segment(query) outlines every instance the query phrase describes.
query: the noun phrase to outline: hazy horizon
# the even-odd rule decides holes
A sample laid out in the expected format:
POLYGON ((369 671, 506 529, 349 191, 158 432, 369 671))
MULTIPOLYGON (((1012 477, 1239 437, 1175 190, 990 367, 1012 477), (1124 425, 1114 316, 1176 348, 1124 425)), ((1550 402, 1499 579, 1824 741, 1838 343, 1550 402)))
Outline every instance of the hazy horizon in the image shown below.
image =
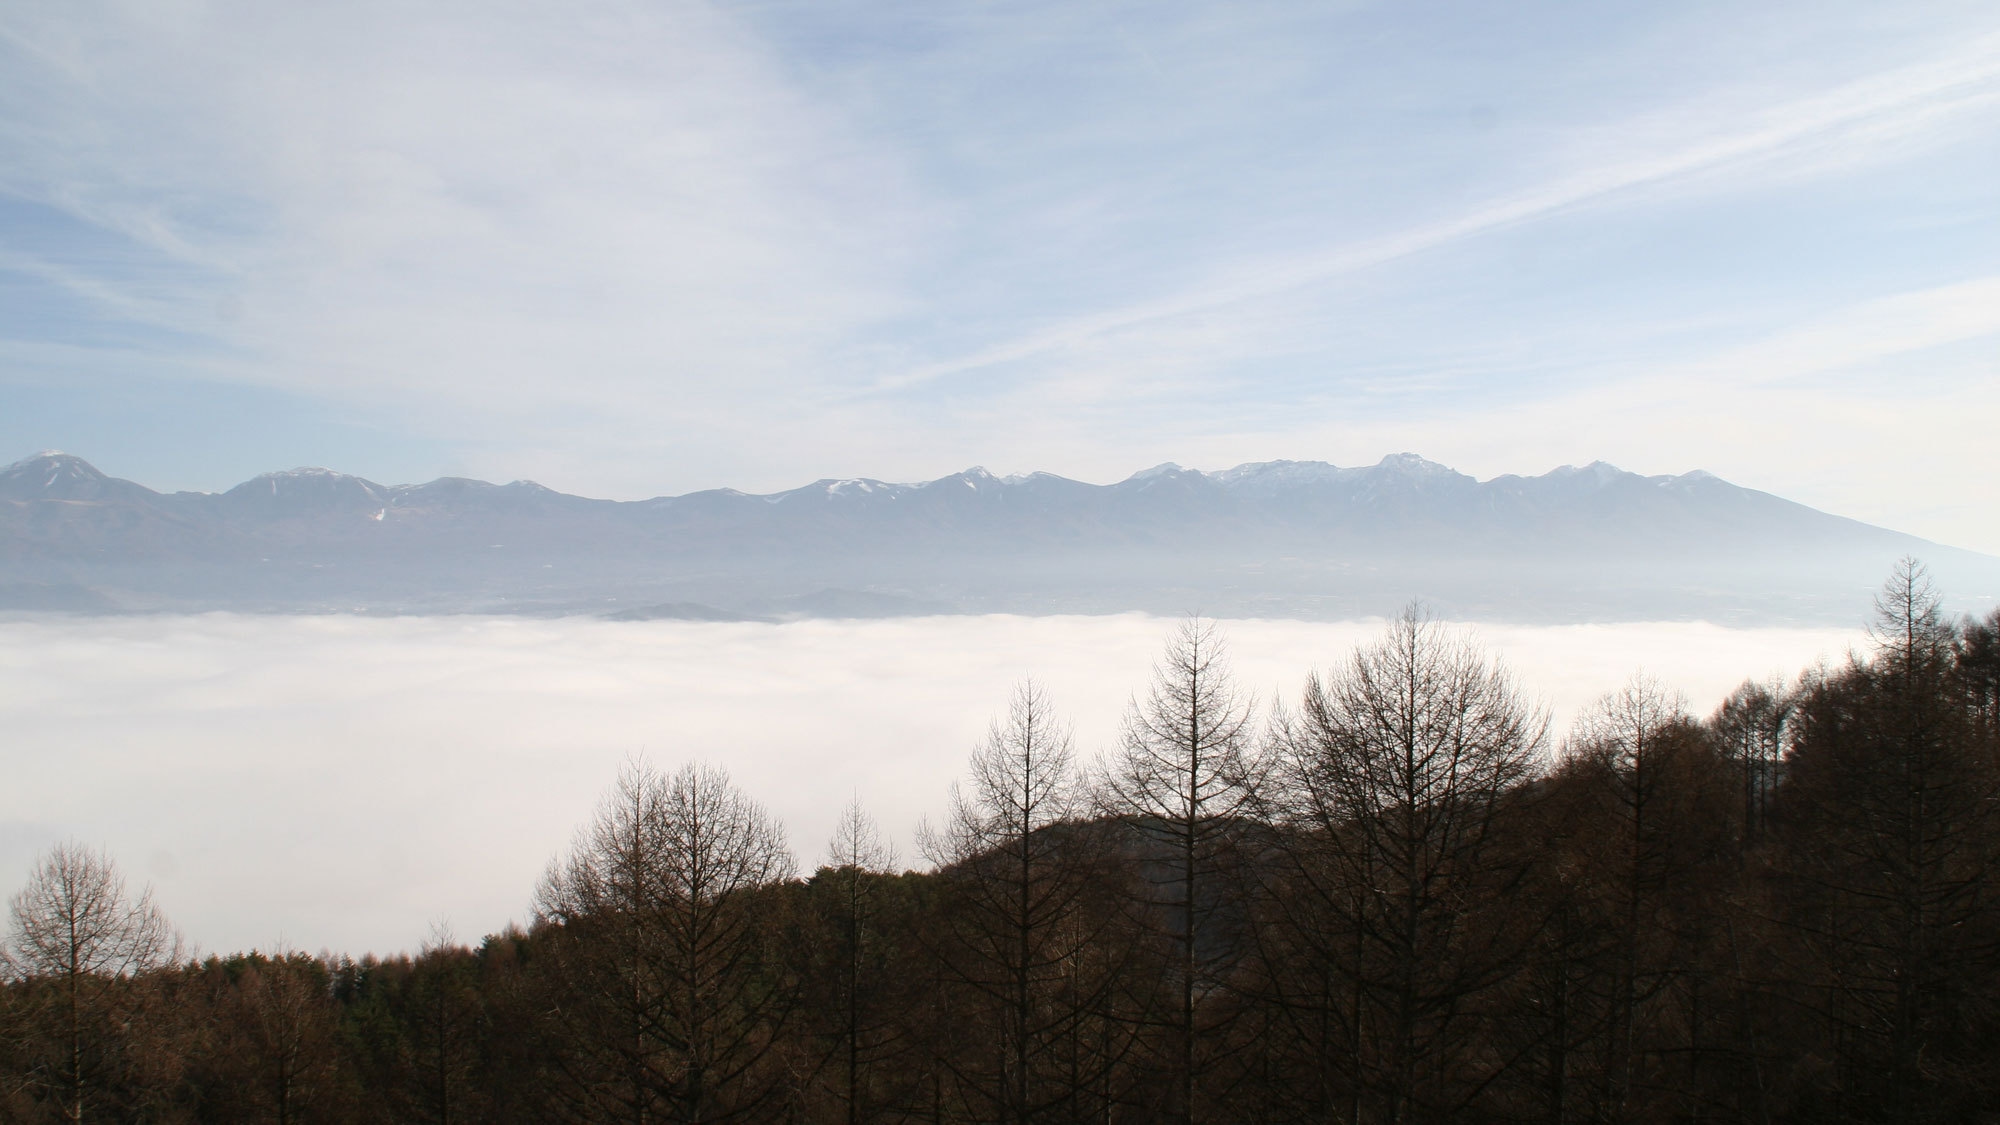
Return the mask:
MULTIPOLYGON (((1134 480, 1161 469, 1185 469, 1211 476, 1262 466, 1301 464, 1356 469, 1391 463, 1400 458, 1417 458, 1462 473, 1458 466, 1435 461, 1416 449, 1390 450, 1373 462, 1341 464, 1325 459, 1270 458, 1204 466, 1168 460, 1094 478, 1068 477, 1037 468, 995 474, 983 464, 968 464, 932 478, 891 478, 865 473, 843 477, 821 475, 775 486, 770 491, 758 492, 724 483, 709 490, 736 492, 758 497, 770 497, 828 482, 865 482, 892 485, 919 485, 945 479, 957 473, 986 473, 1010 482, 1044 474, 1098 487, 1134 480)), ((323 472, 366 480, 388 488, 411 488, 442 480, 471 479, 494 484, 532 484, 550 488, 545 482, 501 473, 489 479, 446 476, 423 479, 378 480, 344 466, 331 464, 296 464, 266 468, 244 478, 207 488, 185 490, 214 496, 259 479, 290 474, 323 472)), ((1467 473, 1475 482, 1488 483, 1508 477, 1533 478, 1602 467, 1631 472, 1608 457, 1593 457, 1585 462, 1566 462, 1538 469, 1521 467, 1501 468, 1486 475, 1467 473)), ((164 494, 173 490, 103 469, 92 453, 43 447, 0 467, 18 466, 41 457, 76 456, 116 479, 123 479, 164 494)), ((642 486, 638 492, 622 496, 598 496, 581 493, 565 493, 588 499, 602 499, 622 503, 681 498, 695 493, 647 492, 642 486)), ((1717 476, 1699 465, 1680 470, 1646 475, 1653 479, 1681 477, 1717 476)), ((1730 484, 1797 502, 1753 481, 1729 480, 1730 484)), ((2000 557, 2000 548, 1984 552, 1961 544, 1934 541, 1942 546, 2000 557)), ((1830 515, 1859 520, 1850 513, 1821 509, 1830 515)), ((1908 529, 1888 524, 1874 525, 1911 535, 1908 529)))
MULTIPOLYGON (((1434 462, 1417 449, 1390 450, 1372 462, 1340 464, 1323 458, 1270 458, 1210 465, 1186 464, 1172 460, 1131 467, 1130 471, 1109 470, 1107 476, 1063 478, 1100 487, 1129 480, 1162 468, 1186 469, 1210 475, 1262 465, 1325 464, 1340 468, 1363 468, 1408 456, 1434 462)), ((389 488, 407 488, 446 479, 474 479, 493 484, 527 483, 550 487, 544 482, 500 472, 490 478, 442 477, 379 480, 340 464, 300 464, 271 465, 252 474, 207 488, 185 490, 214 496, 259 478, 290 473, 326 472, 363 479, 389 488)), ((724 484, 715 488, 760 496, 774 495, 827 481, 868 481, 886 484, 923 484, 959 473, 984 472, 1009 481, 1041 474, 1064 476, 1040 468, 998 473, 981 464, 967 464, 929 478, 891 478, 865 473, 843 477, 820 475, 782 483, 765 492, 754 492, 724 484)), ((106 470, 91 451, 49 447, 27 452, 10 462, 0 462, 0 469, 51 456, 77 457, 109 475, 164 493, 173 491, 150 482, 106 470)), ((1607 457, 1595 457, 1586 462, 1553 464, 1540 469, 1505 468, 1486 476, 1467 473, 1482 484, 1506 476, 1530 477, 1590 468, 1600 464, 1625 470, 1607 457)), ((650 492, 641 490, 626 496, 599 496, 583 493, 567 493, 588 498, 624 502, 677 498, 691 493, 650 492)), ((1700 475, 1709 471, 1695 465, 1678 473, 1651 474, 1658 476, 1700 475)), ((1756 488, 1752 482, 1732 481, 1744 487, 1756 488)))

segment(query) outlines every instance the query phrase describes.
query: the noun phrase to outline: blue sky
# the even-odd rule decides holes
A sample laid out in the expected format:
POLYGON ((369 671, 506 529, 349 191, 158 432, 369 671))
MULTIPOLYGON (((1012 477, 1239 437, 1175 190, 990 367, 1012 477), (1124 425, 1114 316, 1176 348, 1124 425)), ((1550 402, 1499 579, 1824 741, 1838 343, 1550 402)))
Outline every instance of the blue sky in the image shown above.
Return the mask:
POLYGON ((55 446, 157 487, 220 488, 266 469, 318 463, 394 483, 454 472, 624 498, 718 486, 775 490, 822 476, 933 477, 972 464, 1110 480, 1166 459, 1208 469, 1280 456, 1359 464, 1409 449, 1483 477, 1603 459, 1646 473, 1703 469, 1832 510, 1995 553, 2000 543, 2000 8, 1984 3, 953 4, 842 0, 722 3, 16 2, 0 8, 0 461, 55 446))

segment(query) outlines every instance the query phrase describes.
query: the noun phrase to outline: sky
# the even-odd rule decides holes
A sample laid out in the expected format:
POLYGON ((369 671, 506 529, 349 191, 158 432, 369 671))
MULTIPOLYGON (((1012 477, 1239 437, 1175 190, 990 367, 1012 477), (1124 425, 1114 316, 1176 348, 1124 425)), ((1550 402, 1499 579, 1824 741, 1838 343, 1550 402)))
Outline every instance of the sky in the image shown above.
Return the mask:
MULTIPOLYGON (((0 900, 15 894, 38 852, 67 838, 107 850, 134 890, 147 885, 187 939, 206 952, 282 948, 355 954, 415 949, 440 926, 466 942, 529 918, 536 882, 591 816, 624 762, 638 758, 669 772, 692 760, 719 765, 785 826, 801 873, 818 866, 843 805, 858 799, 912 868, 928 866, 913 842, 918 822, 944 813, 950 787, 1018 682, 1033 676, 1072 725, 1080 760, 1115 747, 1121 716, 1177 622, 1153 617, 971 617, 721 624, 481 617, 392 618, 213 615, 0 620, 0 887, 0 900)), ((1857 629, 1731 629, 1704 623, 1478 627, 1473 639, 1509 670, 1527 706, 1549 714, 1553 746, 1592 702, 1642 673, 1704 717, 1744 678, 1784 680, 1867 641, 1857 629)), ((1296 701, 1309 670, 1332 671, 1384 632, 1382 622, 1231 621, 1219 623, 1235 679, 1260 720, 1274 701, 1296 701)))
POLYGON ((157 488, 221 489, 266 470, 318 464, 396 484, 456 473, 626 499, 724 486, 767 492, 824 477, 932 478, 973 465, 1109 481, 1164 460, 1209 469, 1280 457, 1362 464, 1407 449, 1482 477, 1602 459, 1647 474, 1697 470, 1957 546, 2000 553, 2000 191, 2000 9, 1987 0, 1637 4, 1020 2, 359 0, 339 5, 239 0, 15 0, 0 7, 0 461, 55 447, 157 488))

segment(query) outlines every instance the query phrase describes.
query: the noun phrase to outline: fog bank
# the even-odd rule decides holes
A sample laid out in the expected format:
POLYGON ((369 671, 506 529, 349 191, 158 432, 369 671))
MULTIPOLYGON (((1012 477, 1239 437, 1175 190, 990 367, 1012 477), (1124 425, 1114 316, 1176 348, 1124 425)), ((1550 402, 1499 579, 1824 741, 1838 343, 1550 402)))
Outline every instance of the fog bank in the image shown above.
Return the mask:
MULTIPOLYGON (((536 880, 587 817, 624 758, 638 755, 667 770, 693 758, 718 763, 786 823, 802 870, 816 864, 841 804, 857 793, 914 866, 912 828, 942 808, 946 789, 1019 678, 1034 675, 1072 718, 1085 757, 1112 745, 1126 700, 1141 687, 1174 621, 1155 617, 961 617, 784 623, 609 622, 585 619, 213 616, 0 621, 0 894, 13 895, 36 851, 65 836, 108 847, 135 882, 148 882, 187 937, 209 951, 287 946, 353 952, 411 949, 439 922, 467 941, 526 916, 536 880)), ((1857 629, 1734 629, 1698 623, 1476 628, 1479 636, 1555 714, 1558 735, 1576 712, 1641 669, 1683 693, 1701 715, 1745 677, 1785 676, 1865 642, 1857 629)), ((1237 678, 1260 702, 1295 697, 1304 677, 1380 634, 1381 622, 1225 621, 1237 678)))

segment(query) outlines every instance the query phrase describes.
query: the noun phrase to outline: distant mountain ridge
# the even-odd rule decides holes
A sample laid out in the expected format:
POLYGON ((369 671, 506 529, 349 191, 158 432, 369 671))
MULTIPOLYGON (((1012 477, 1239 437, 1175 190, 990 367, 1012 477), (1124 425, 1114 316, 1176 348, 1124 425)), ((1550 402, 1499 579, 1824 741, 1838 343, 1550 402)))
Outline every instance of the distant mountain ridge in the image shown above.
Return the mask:
POLYGON ((920 484, 836 478, 761 496, 725 489, 625 502, 570 496, 524 480, 500 485, 457 477, 395 487, 315 467, 265 474, 220 493, 161 493, 102 473, 78 457, 47 451, 0 469, 0 606, 55 609, 597 613, 701 620, 920 612, 1096 612, 1140 610, 1321 617, 1388 612, 1415 596, 1468 616, 1571 620, 1603 617, 1852 618, 1851 598, 1903 553, 1919 554, 1972 599, 2000 592, 2000 560, 1950 549, 1731 484, 1704 472, 1646 478, 1603 463, 1481 481, 1410 453, 1366 467, 1272 460, 1208 473, 1165 464, 1101 486, 1040 472, 999 478, 978 467, 920 484))

